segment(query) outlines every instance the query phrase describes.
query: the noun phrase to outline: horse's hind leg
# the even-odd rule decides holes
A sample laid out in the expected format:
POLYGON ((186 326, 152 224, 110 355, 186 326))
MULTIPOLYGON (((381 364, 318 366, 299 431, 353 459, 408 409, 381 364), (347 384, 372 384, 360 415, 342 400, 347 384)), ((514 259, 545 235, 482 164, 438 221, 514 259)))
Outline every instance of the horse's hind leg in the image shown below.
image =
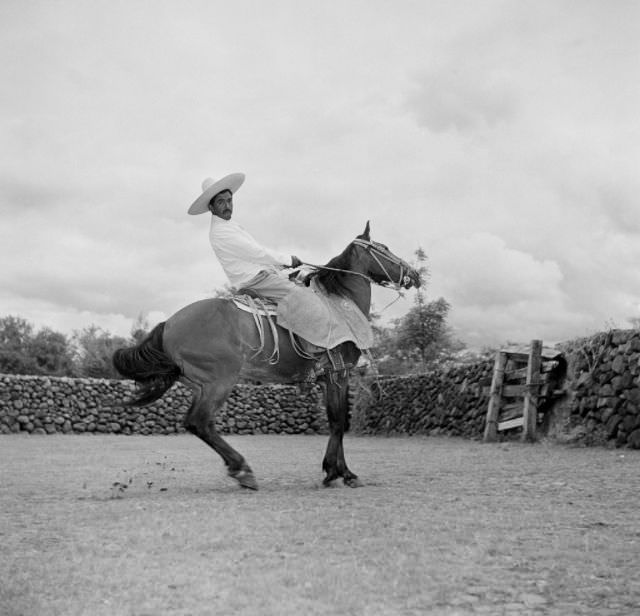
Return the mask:
POLYGON ((253 472, 242 455, 227 443, 217 431, 214 422, 215 412, 222 407, 230 392, 232 386, 219 384, 208 383, 198 386, 191 385, 194 392, 194 399, 192 405, 185 418, 184 423, 186 429, 197 436, 217 452, 223 459, 229 475, 238 481, 242 487, 257 490, 258 486, 253 472))

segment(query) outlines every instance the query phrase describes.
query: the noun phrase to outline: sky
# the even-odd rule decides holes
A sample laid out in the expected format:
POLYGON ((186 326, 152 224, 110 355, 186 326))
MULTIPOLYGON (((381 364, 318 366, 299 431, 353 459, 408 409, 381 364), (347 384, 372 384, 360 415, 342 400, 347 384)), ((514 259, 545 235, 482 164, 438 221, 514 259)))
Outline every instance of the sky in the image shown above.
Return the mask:
MULTIPOLYGON (((212 295, 227 282, 208 242, 209 215, 187 216, 204 180, 244 171, 247 180, 236 195, 234 218, 266 246, 321 264, 340 253, 370 220, 372 237, 409 261, 418 247, 428 255, 427 301, 443 297, 452 305, 448 321, 455 335, 472 349, 540 338, 548 345, 615 327, 628 327, 640 314, 640 2, 621 0, 399 0, 141 1, 3 0, 0 4, 0 149, 0 317, 11 315, 68 334, 92 325, 126 337, 140 315, 152 325, 190 303, 212 295)), ((373 305, 387 324, 413 306, 415 293, 376 288, 373 305)))

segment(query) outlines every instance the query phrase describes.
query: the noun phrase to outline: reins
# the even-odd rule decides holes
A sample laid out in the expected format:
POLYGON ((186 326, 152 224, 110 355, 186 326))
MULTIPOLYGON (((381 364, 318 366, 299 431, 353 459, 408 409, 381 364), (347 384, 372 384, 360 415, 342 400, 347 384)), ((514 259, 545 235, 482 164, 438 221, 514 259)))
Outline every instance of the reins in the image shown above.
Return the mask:
POLYGON ((356 271, 337 268, 330 267, 322 265, 318 265, 306 262, 302 262, 302 265, 308 266, 317 270, 321 270, 332 271, 350 274, 354 274, 362 277, 366 279, 372 283, 376 283, 373 279, 367 275, 356 271))
POLYGON ((388 279, 381 282, 377 282, 369 276, 360 272, 304 262, 302 264, 318 270, 332 271, 360 276, 364 278, 369 282, 382 286, 386 286, 387 281, 391 283, 398 296, 381 310, 381 312, 385 310, 399 300, 403 296, 400 290, 402 287, 402 283, 406 276, 409 268, 406 263, 389 252, 379 247, 373 242, 357 238, 352 243, 362 247, 373 257, 388 279), (383 257, 400 268, 398 281, 395 281, 382 262, 380 257, 383 257))

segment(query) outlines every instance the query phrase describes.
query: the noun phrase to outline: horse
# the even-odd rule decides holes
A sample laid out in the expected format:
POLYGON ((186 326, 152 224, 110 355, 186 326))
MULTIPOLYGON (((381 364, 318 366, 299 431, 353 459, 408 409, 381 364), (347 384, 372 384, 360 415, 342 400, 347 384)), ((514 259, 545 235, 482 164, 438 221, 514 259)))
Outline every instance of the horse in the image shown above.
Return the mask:
MULTIPOLYGON (((273 322, 260 326, 259 320, 269 317, 258 317, 238 308, 230 298, 209 298, 186 306, 158 325, 137 345, 116 350, 112 358, 115 369, 124 377, 136 381, 136 396, 123 403, 130 406, 144 406, 162 397, 177 380, 192 390, 192 403, 184 418, 184 429, 201 439, 222 457, 229 475, 244 488, 256 490, 258 486, 254 473, 244 457, 219 434, 214 425, 215 413, 225 402, 235 384, 242 378, 257 378, 268 382, 295 383, 307 378, 317 364, 317 356, 302 352, 294 337, 273 322), (264 349, 265 332, 270 332, 273 344, 280 346, 276 362, 264 349)), ((351 299, 368 319, 371 303, 371 283, 407 289, 421 285, 420 274, 411 266, 391 252, 387 246, 371 240, 369 221, 364 230, 341 253, 323 266, 314 266, 309 276, 329 294, 351 299)), ((340 370, 328 371, 317 379, 323 388, 330 434, 322 465, 325 487, 340 478, 349 487, 359 487, 363 483, 346 465, 342 437, 349 427, 349 409, 348 390, 349 368, 356 365, 362 351, 349 339, 336 347, 343 361, 340 370)))

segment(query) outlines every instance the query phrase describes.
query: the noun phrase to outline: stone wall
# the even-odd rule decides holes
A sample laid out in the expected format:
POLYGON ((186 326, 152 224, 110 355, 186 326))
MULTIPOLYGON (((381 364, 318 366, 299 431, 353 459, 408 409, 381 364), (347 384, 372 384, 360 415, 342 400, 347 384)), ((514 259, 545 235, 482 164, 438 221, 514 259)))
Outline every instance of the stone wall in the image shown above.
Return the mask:
MULTIPOLYGON (((558 345, 568 363, 564 386, 566 393, 545 410, 539 429, 540 436, 590 445, 606 444, 640 448, 640 330, 616 330, 558 345)), ((121 403, 133 392, 133 383, 126 381, 0 375, 0 432, 62 433, 107 432, 127 434, 169 434, 183 431, 182 420, 191 403, 190 391, 177 384, 159 401, 144 408, 126 408, 121 403)), ((491 359, 474 364, 455 366, 422 375, 380 379, 356 378, 352 384, 352 431, 366 434, 426 434, 482 438, 493 366, 491 359)), ((237 385, 226 406, 216 415, 217 428, 224 433, 326 433, 327 426, 320 388, 312 387, 305 392, 296 387, 237 385)), ((519 428, 500 435, 505 438, 519 433, 519 428)))
POLYGON ((352 421, 353 430, 365 434, 421 434, 459 436, 474 438, 482 435, 488 402, 488 387, 492 379, 493 360, 474 364, 436 370, 426 374, 361 380, 357 386, 352 421))
MULTIPOLYGON (((191 392, 178 383, 159 400, 146 407, 124 407, 121 403, 132 395, 134 387, 131 381, 0 375, 0 433, 30 432, 35 434, 70 433, 168 434, 184 432, 183 419, 191 403, 191 392)), ((293 386, 272 385, 268 386, 238 385, 233 390, 226 405, 216 414, 216 426, 223 433, 251 434, 256 433, 300 433, 313 434, 326 432, 325 412, 320 389, 312 386, 305 391, 293 386)))
POLYGON ((561 437, 566 434, 572 435, 588 444, 601 444, 605 443, 640 448, 640 330, 614 330, 560 345, 568 361, 568 394, 565 401, 557 410, 554 419, 558 427, 557 432, 561 437))
MULTIPOLYGON (((640 448, 640 330, 615 330, 558 345, 567 362, 566 377, 561 385, 567 392, 544 409, 538 435, 562 441, 593 445, 605 444, 640 448)), ((456 366, 422 375, 379 379, 362 379, 358 385, 352 424, 355 430, 367 434, 440 434, 480 439, 483 434, 494 359, 475 364, 456 366)), ((500 435, 506 439, 519 432, 519 428, 500 435)))

